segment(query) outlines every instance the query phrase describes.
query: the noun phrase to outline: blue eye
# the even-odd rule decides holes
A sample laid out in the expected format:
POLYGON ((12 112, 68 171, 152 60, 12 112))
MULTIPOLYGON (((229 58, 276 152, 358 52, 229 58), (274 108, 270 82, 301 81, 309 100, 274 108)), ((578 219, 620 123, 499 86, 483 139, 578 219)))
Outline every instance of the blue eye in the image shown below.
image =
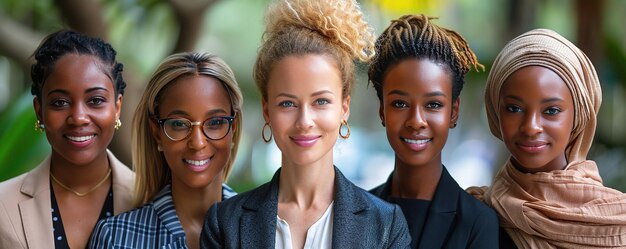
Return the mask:
POLYGON ((391 102, 391 106, 395 108, 407 108, 408 106, 408 104, 406 102, 398 100, 391 102))
POLYGON ((560 113, 561 111, 560 109, 555 107, 553 107, 546 109, 544 112, 544 114, 551 115, 556 115, 560 113))
POLYGON ((278 106, 283 107, 295 107, 295 104, 291 101, 283 101, 279 103, 278 106))
POLYGON ((506 106, 506 110, 509 112, 514 113, 522 112, 522 109, 516 106, 510 105, 511 106, 506 106))
POLYGON ((318 105, 325 105, 330 103, 331 102, 327 99, 322 99, 324 98, 315 100, 315 104, 318 105))

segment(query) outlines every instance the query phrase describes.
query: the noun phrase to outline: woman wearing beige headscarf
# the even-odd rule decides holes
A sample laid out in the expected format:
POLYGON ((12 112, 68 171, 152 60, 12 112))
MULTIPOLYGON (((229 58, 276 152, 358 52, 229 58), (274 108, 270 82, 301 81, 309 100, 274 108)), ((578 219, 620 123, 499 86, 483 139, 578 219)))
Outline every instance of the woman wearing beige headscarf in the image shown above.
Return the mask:
POLYGON ((506 231, 503 242, 512 241, 518 248, 626 248, 626 195, 616 190, 603 186, 595 161, 585 160, 596 129, 596 116, 601 104, 601 88, 596 72, 590 61, 580 49, 554 31, 536 28, 512 40, 505 46, 496 59, 488 77, 485 98, 486 109, 491 133, 504 142, 511 154, 510 158, 495 178, 490 189, 470 188, 469 192, 480 198, 496 210, 500 218, 502 228, 506 231))

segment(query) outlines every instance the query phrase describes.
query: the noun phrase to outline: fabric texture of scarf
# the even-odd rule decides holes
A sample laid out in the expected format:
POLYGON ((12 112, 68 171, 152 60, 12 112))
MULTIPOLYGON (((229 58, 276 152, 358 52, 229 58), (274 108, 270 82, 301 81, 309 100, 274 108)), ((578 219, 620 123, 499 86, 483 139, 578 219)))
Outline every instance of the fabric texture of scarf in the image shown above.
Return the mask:
POLYGON ((586 158, 595 133, 596 123, 596 116, 601 104, 601 88, 595 69, 585 54, 568 40, 553 31, 544 29, 536 29, 523 34, 509 42, 498 55, 488 77, 485 96, 486 109, 491 132, 502 141, 499 123, 500 91, 507 78, 518 69, 528 66, 539 66, 547 68, 555 72, 564 80, 573 97, 575 111, 574 124, 569 143, 565 151, 568 164, 565 169, 532 174, 520 172, 512 164, 510 159, 495 177, 491 188, 471 188, 466 191, 482 200, 497 211, 503 227, 519 248, 626 248, 626 195, 616 190, 603 186, 596 164, 586 158))

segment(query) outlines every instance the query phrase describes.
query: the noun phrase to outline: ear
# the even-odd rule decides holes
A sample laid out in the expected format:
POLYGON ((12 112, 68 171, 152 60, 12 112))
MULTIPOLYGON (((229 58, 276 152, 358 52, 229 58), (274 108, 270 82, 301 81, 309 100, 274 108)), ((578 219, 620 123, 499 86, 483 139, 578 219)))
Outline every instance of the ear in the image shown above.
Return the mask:
POLYGON ((120 93, 117 98, 115 103, 116 111, 116 118, 119 119, 120 119, 121 115, 121 109, 123 97, 120 93))
POLYGON ((381 122, 382 126, 385 127, 385 122, 384 109, 384 105, 382 101, 380 101, 379 104, 379 115, 381 122))
POLYGON ((43 123, 42 113, 40 100, 36 97, 33 100, 33 105, 35 112, 37 120, 40 120, 41 123, 43 123))
POLYGON ((342 103, 342 120, 346 120, 347 121, 350 115, 350 103, 351 99, 350 96, 346 96, 348 97, 345 97, 342 103))
POLYGON ((268 106, 268 103, 266 99, 262 99, 262 111, 265 123, 269 123, 270 121, 268 106))
POLYGON ((157 122, 157 121, 149 117, 149 118, 148 122, 151 130, 151 133, 154 139, 156 140, 157 144, 161 144, 162 139, 161 138, 160 127, 157 122))
POLYGON ((457 120, 458 122, 460 103, 460 95, 453 103, 451 113, 451 117, 449 125, 450 128, 455 128, 456 126, 457 120))

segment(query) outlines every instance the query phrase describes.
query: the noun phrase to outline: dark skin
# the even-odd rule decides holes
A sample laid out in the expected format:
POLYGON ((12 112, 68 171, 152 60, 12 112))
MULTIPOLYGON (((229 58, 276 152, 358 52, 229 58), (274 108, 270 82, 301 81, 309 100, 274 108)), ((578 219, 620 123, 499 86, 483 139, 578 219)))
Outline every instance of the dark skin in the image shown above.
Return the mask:
MULTIPOLYGON (((112 80, 105 74, 98 58, 86 55, 68 54, 57 60, 54 71, 48 76, 42 90, 42 99, 34 98, 34 107, 38 118, 45 126, 46 135, 52 148, 50 172, 61 182, 75 192, 86 193, 105 178, 110 167, 106 149, 113 136, 115 121, 119 116, 122 99, 121 95, 116 96, 112 80)), ((84 248, 98 219, 112 181, 110 176, 106 182, 85 196, 81 197, 52 181, 52 186, 57 202, 70 248, 84 248)))
POLYGON ((386 128, 387 137, 395 153, 395 170, 392 177, 391 196, 401 198, 431 200, 434 194, 442 172, 441 152, 446 142, 449 129, 453 128, 458 118, 458 114, 460 99, 452 100, 452 76, 446 68, 428 59, 406 59, 389 68, 383 81, 383 98, 379 111, 380 116, 386 128))
POLYGON ((512 156, 512 162, 517 169, 523 172, 533 173, 540 172, 547 172, 564 169, 567 165, 565 150, 569 142, 574 122, 574 105, 572 96, 565 82, 554 72, 549 69, 538 66, 528 66, 520 69, 511 74, 503 85, 500 92, 500 127, 503 141, 512 156))

